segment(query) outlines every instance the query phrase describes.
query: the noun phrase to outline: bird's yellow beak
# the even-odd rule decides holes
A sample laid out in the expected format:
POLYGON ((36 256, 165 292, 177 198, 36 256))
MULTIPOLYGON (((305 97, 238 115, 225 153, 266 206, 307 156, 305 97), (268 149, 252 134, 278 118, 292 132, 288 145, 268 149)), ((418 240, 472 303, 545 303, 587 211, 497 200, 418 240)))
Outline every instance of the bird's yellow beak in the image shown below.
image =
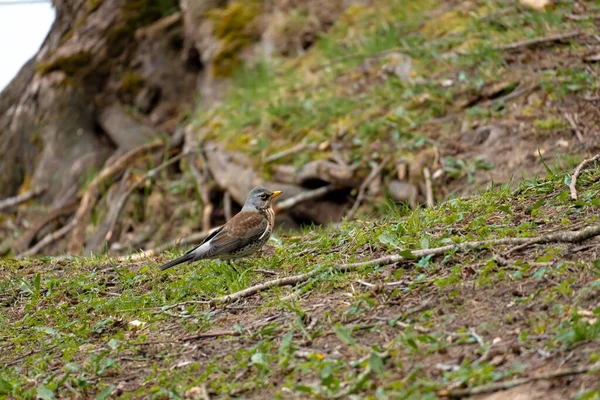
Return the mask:
POLYGON ((273 199, 277 197, 282 194, 282 191, 274 191, 271 196, 271 199, 273 199))

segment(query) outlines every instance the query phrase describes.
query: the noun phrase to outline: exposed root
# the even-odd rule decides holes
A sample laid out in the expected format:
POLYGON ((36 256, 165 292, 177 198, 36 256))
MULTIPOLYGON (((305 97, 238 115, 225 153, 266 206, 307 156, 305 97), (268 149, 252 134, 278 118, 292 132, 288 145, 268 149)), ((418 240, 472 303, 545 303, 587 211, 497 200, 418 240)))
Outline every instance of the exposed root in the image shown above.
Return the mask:
POLYGON ((346 215, 346 219, 351 220, 358 209, 358 208, 364 199, 367 190, 372 181, 374 180, 385 166, 388 159, 385 159, 379 164, 373 168, 369 174, 362 183, 359 189, 357 197, 352 207, 346 215))
POLYGON ((47 186, 40 186, 40 187, 23 193, 17 196, 4 199, 4 200, 0 201, 0 211, 4 210, 25 202, 33 198, 37 197, 43 193, 47 190, 47 186))
POLYGON ((68 247, 68 252, 75 255, 81 251, 86 240, 85 229, 90 220, 92 212, 100 192, 101 186, 108 180, 124 170, 126 167, 130 166, 139 159, 156 150, 165 146, 165 143, 161 140, 157 140, 143 145, 128 152, 106 167, 99 173, 89 185, 82 199, 78 209, 72 222, 75 225, 71 228, 73 231, 68 247))

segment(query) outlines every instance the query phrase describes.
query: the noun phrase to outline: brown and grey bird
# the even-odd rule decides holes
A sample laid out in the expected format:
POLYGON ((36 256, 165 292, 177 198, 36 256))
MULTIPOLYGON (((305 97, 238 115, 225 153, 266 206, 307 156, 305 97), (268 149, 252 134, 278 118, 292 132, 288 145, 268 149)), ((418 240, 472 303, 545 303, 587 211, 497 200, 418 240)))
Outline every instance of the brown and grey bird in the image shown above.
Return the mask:
POLYGON ((275 217, 271 204, 273 199, 281 194, 281 191, 272 191, 263 187, 255 187, 250 193, 241 211, 225 224, 205 239, 200 245, 186 253, 182 256, 166 263, 159 268, 165 270, 181 263, 199 261, 197 260, 218 258, 224 260, 229 260, 247 256, 262 248, 269 238, 274 226, 275 217))

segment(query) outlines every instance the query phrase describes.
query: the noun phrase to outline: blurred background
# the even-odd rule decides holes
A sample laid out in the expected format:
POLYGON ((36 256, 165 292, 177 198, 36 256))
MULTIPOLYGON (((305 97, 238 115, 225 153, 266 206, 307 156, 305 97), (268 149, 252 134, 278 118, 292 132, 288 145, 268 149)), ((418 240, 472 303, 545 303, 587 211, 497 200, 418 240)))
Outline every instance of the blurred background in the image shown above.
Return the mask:
POLYGON ((508 184, 571 165, 598 150, 598 66, 600 51, 598 2, 527 0, 420 1, 398 0, 179 0, 0 0, 0 256, 11 257, 58 254, 125 254, 139 250, 158 253, 176 244, 195 244, 237 212, 250 189, 259 183, 284 192, 277 207, 279 232, 298 231, 308 225, 338 223, 345 219, 380 218, 390 211, 432 206, 447 199, 465 197, 490 184, 508 184))

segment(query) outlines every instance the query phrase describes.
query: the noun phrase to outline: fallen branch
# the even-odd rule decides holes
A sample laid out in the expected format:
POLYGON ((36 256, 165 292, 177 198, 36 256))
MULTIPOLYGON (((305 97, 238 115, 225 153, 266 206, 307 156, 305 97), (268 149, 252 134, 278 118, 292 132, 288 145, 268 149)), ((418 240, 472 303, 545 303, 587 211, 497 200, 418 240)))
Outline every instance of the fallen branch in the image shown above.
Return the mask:
POLYGON ((538 45, 562 41, 566 39, 570 39, 580 35, 582 33, 579 31, 574 31, 550 36, 536 38, 528 40, 521 41, 509 44, 496 47, 496 50, 506 51, 509 50, 514 50, 522 48, 529 48, 538 46, 538 45))
POLYGON ((512 245, 527 245, 559 242, 570 243, 578 243, 590 238, 600 235, 600 225, 591 226, 578 231, 563 231, 543 236, 527 238, 507 238, 465 242, 436 248, 411 251, 412 256, 392 255, 362 262, 336 265, 326 268, 318 268, 306 273, 272 280, 261 283, 231 294, 210 300, 210 304, 228 303, 251 296, 259 292, 272 288, 293 285, 304 282, 323 273, 330 272, 351 272, 369 266, 373 267, 393 264, 408 260, 408 257, 421 257, 429 255, 439 255, 451 250, 458 251, 465 251, 489 246, 512 245))
POLYGON ((576 168, 574 171, 569 184, 570 194, 572 200, 577 200, 578 197, 576 188, 577 180, 581 172, 587 165, 592 163, 600 159, 600 153, 589 159, 584 159, 576 168))
POLYGON ((36 254, 43 248, 47 246, 66 235, 75 228, 77 222, 74 216, 69 223, 58 230, 52 233, 48 234, 41 240, 32 247, 24 252, 20 254, 15 258, 19 259, 23 259, 21 258, 32 256, 36 254))
POLYGON ((128 152, 106 167, 99 173, 89 185, 82 199, 78 209, 72 221, 74 223, 73 232, 68 247, 68 252, 72 254, 80 252, 86 239, 85 229, 88 224, 91 217, 92 211, 95 205, 103 183, 116 175, 136 161, 151 152, 166 145, 162 140, 157 140, 143 145, 128 152))
POLYGON ((4 199, 4 200, 0 201, 0 211, 7 209, 30 200, 33 198, 37 197, 43 193, 47 190, 47 186, 40 186, 40 187, 25 192, 17 196, 4 199))
POLYGON ((278 153, 273 154, 265 158, 264 163, 270 163, 280 159, 299 152, 306 150, 314 150, 318 149, 318 145, 313 143, 301 143, 286 150, 284 150, 278 153))
POLYGON ((452 390, 442 390, 437 392, 437 395, 441 397, 447 397, 458 398, 495 392, 508 389, 533 382, 542 380, 546 380, 563 377, 587 373, 592 371, 596 371, 600 366, 596 364, 590 366, 586 366, 564 369, 525 378, 520 378, 502 382, 496 382, 471 388, 452 390))
POLYGON ((290 209, 294 207, 300 203, 319 198, 338 189, 337 185, 330 185, 311 190, 305 191, 295 196, 277 203, 273 207, 275 213, 279 213, 286 210, 290 209))
POLYGON ((357 197, 352 207, 346 215, 346 219, 348 220, 352 219, 357 210, 364 199, 368 187, 371 183, 378 175, 385 166, 387 162, 388 158, 387 158, 373 168, 369 174, 362 183, 359 189, 357 197))

